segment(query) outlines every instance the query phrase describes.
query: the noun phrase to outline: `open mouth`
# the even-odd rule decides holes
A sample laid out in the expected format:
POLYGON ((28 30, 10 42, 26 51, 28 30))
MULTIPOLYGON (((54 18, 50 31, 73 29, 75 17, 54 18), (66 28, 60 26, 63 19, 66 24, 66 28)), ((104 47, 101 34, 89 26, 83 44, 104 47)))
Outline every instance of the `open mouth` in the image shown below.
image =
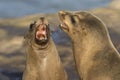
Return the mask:
POLYGON ((59 16, 59 20, 60 18, 61 24, 59 26, 62 30, 66 31, 70 31, 69 30, 68 26, 64 23, 65 17, 65 13, 62 11, 61 10, 58 14, 59 16))
POLYGON ((48 29, 47 25, 43 24, 41 24, 37 27, 35 36, 37 43, 42 44, 43 43, 47 43, 48 39, 48 29))
POLYGON ((63 24, 61 24, 59 25, 62 30, 64 30, 69 31, 69 27, 68 29, 67 25, 63 24))

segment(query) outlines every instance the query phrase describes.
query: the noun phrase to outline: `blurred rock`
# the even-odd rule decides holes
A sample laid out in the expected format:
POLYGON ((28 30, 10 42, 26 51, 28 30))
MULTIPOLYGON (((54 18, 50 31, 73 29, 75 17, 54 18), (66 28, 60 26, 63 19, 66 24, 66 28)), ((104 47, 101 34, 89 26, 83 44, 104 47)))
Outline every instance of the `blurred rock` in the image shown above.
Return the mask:
POLYGON ((0 39, 4 38, 7 34, 7 32, 5 30, 1 29, 0 30, 0 39))
POLYGON ((109 6, 110 7, 115 9, 119 9, 120 11, 120 0, 113 0, 109 6))
POLYGON ((9 78, 4 75, 0 73, 0 80, 11 80, 9 78))

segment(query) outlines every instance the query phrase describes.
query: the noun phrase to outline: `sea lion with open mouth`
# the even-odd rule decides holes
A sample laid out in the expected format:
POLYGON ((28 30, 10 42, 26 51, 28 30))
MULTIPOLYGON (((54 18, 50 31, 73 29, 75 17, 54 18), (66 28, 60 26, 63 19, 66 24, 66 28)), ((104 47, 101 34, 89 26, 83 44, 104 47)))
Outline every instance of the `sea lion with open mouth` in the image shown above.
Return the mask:
POLYGON ((30 26, 29 30, 25 36, 26 50, 26 59, 27 57, 25 72, 24 70, 23 79, 21 80, 67 80, 67 75, 64 69, 59 56, 56 48, 52 39, 50 35, 50 31, 48 22, 46 18, 42 17, 36 21, 30 25, 30 26))
POLYGON ((105 25, 104 24, 101 20, 92 14, 88 12, 76 12, 60 11, 58 14, 60 20, 62 24, 60 26, 61 29, 68 34, 72 41, 73 45, 73 50, 76 66, 79 74, 81 78, 81 80, 120 80, 120 56, 118 52, 113 45, 112 41, 111 40, 105 25))

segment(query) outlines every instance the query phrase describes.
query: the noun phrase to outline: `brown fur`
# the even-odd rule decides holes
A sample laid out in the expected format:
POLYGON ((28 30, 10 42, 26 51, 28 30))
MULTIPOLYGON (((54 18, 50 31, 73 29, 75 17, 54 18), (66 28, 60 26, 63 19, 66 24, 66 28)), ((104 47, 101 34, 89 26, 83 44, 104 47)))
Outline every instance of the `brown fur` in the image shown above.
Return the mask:
POLYGON ((107 30, 103 22, 98 18, 92 14, 88 12, 74 12, 74 13, 66 11, 60 11, 58 14, 61 22, 62 23, 61 28, 61 29, 69 35, 72 40, 73 46, 74 56, 76 64, 77 69, 79 74, 81 78, 81 80, 120 80, 120 56, 118 52, 113 45, 110 38, 107 30))
POLYGON ((57 50, 51 37, 50 36, 50 31, 46 32, 48 33, 48 39, 47 43, 43 44, 45 45, 41 45, 37 43, 36 44, 35 35, 36 26, 38 26, 40 24, 46 24, 48 28, 49 28, 47 20, 43 17, 37 20, 37 21, 30 25, 30 28, 25 37, 26 49, 26 58, 27 58, 25 71, 24 72, 23 79, 21 80, 67 80, 67 75, 64 69, 59 56, 57 50))

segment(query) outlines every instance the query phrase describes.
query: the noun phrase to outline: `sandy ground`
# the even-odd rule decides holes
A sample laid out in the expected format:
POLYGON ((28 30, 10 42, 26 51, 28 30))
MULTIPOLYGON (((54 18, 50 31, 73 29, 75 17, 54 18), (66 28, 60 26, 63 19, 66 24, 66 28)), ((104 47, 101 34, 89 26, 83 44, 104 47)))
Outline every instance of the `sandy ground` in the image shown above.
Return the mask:
MULTIPOLYGON (((69 78, 69 80, 79 80, 79 78, 76 71, 73 58, 73 53, 71 47, 71 43, 69 37, 63 32, 58 28, 59 23, 58 19, 57 14, 38 14, 34 15, 31 15, 20 18, 6 19, 0 19, 0 57, 0 80, 21 80, 22 74, 23 70, 24 72, 25 64, 25 52, 24 39, 23 37, 25 33, 28 28, 29 24, 34 20, 35 20, 41 16, 44 16, 48 18, 51 28, 53 40, 54 40, 60 56, 64 66, 68 74, 69 78)), ((114 1, 107 7, 91 10, 89 11, 96 15, 105 22, 106 25, 109 31, 113 43, 119 52, 120 52, 120 21, 119 23, 120 17, 120 5, 119 7, 120 2, 119 0, 115 0, 117 1, 114 1)))

